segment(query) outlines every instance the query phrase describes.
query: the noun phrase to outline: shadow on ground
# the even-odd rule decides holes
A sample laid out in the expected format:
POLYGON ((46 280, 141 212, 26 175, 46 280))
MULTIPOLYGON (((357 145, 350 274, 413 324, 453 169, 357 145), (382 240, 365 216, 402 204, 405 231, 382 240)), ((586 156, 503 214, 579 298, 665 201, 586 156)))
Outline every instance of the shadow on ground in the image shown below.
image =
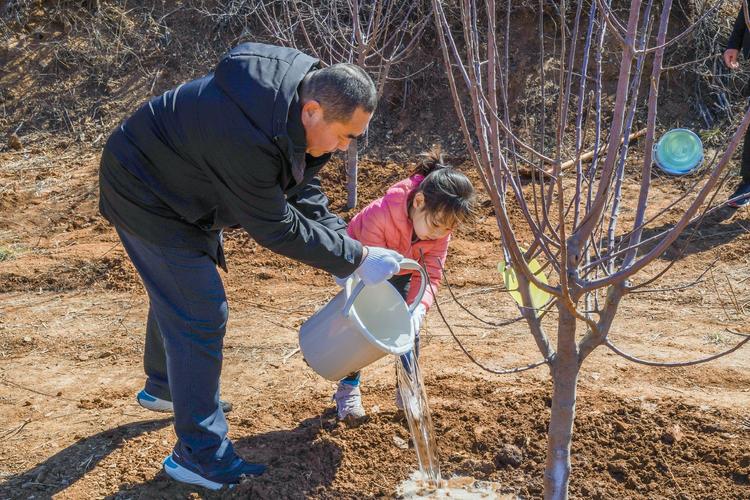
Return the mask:
POLYGON ((172 418, 162 418, 125 424, 79 440, 26 472, 10 477, 0 485, 0 498, 48 498, 63 491, 80 479, 103 459, 123 444, 127 440, 146 433, 158 430, 172 423, 172 418))
MULTIPOLYGON (((681 234, 659 258, 669 261, 675 261, 687 256, 713 250, 730 243, 741 235, 750 233, 750 220, 744 217, 742 211, 740 211, 727 207, 710 214, 687 226, 681 234)), ((670 223, 659 227, 647 228, 643 232, 642 241, 646 240, 666 232, 674 226, 670 223)), ((662 239, 658 238, 644 245, 638 254, 643 255, 655 247, 662 239)))
MULTIPOLYGON (((160 471, 153 479, 140 483, 126 482, 120 485, 118 492, 106 497, 111 499, 202 498, 303 498, 321 491, 331 484, 341 463, 342 451, 326 431, 336 426, 335 419, 328 413, 304 420, 294 429, 274 431, 235 440, 235 447, 241 455, 251 461, 269 464, 269 469, 263 477, 250 479, 229 491, 214 492, 176 483, 160 471)), ((80 440, 26 472, 10 478, 0 485, 0 498, 49 498, 64 491, 91 470, 104 458, 128 440, 145 433, 157 430, 171 424, 171 418, 126 424, 80 440)))

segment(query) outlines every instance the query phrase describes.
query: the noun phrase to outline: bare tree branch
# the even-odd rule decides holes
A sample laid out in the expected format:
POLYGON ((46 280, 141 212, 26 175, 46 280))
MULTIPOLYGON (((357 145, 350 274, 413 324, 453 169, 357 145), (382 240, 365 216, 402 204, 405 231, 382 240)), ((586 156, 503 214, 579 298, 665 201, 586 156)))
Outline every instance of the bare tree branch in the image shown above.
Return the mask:
POLYGON ((745 338, 729 349, 713 355, 695 360, 682 362, 658 362, 641 359, 627 353, 619 349, 608 340, 603 343, 611 350, 622 357, 628 360, 636 363, 650 366, 665 367, 679 367, 692 366, 712 361, 732 353, 740 348, 745 344, 750 341, 750 335, 740 334, 735 334, 744 336, 745 338))

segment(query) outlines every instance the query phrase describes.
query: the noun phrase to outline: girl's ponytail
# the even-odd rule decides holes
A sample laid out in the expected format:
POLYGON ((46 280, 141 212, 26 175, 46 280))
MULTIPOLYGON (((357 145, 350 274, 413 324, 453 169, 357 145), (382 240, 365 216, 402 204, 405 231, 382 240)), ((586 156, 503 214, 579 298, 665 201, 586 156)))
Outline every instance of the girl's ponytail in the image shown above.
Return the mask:
POLYGON ((417 165, 410 175, 421 175, 425 177, 434 171, 444 168, 449 168, 449 165, 445 165, 442 149, 439 145, 434 145, 429 151, 419 154, 419 160, 417 165))

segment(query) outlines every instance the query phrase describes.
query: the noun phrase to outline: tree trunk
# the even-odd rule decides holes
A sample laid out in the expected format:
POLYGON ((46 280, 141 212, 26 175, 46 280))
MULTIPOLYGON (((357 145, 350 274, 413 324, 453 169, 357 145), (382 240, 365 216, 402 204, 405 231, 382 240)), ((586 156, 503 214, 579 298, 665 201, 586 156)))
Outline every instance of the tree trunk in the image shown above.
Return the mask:
POLYGON ((568 498, 568 489, 571 466, 570 461, 570 452, 575 414, 576 390, 579 367, 576 340, 576 319, 565 307, 559 306, 560 315, 558 323, 558 350, 552 365, 553 389, 551 415, 548 433, 548 446, 544 482, 544 500, 564 500, 568 498))
POLYGON ((347 151, 346 169, 347 185, 347 208, 351 209, 356 207, 357 203, 357 165, 358 161, 357 140, 353 138, 347 151))

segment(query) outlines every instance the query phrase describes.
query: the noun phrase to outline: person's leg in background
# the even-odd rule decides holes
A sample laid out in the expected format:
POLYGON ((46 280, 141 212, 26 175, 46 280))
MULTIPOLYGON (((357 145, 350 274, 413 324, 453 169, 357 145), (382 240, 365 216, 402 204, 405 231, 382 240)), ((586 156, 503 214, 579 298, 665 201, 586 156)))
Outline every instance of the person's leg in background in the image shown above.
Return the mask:
POLYGON ((178 440, 171 455, 165 461, 165 469, 172 478, 216 489, 225 484, 238 482, 241 474, 257 474, 263 472, 263 467, 245 462, 237 456, 227 436, 228 426, 219 402, 219 386, 222 363, 222 351, 228 311, 224 288, 214 262, 206 253, 197 250, 159 247, 118 228, 118 233, 129 256, 142 279, 150 300, 151 334, 147 339, 147 351, 144 357, 149 377, 148 387, 158 392, 165 390, 159 383, 164 374, 159 364, 165 359, 169 393, 174 409, 174 425, 178 440), (162 341, 163 354, 159 350, 158 336, 162 341))
POLYGON ((744 139, 740 172, 741 179, 740 183, 733 193, 730 195, 730 199, 741 197, 743 197, 736 200, 729 202, 730 207, 739 208, 750 204, 750 127, 747 128, 744 139))

